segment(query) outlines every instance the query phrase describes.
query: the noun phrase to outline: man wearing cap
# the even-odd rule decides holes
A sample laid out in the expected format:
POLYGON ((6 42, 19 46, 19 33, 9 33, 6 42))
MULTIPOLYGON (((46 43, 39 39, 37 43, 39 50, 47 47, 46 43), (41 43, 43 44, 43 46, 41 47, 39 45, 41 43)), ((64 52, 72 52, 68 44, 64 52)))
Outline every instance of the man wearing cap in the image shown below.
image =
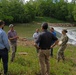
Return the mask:
POLYGON ((8 43, 8 38, 4 30, 3 29, 4 25, 4 21, 0 20, 0 60, 2 57, 3 67, 4 71, 4 75, 7 75, 8 69, 8 51, 10 50, 9 41, 8 43))
POLYGON ((39 36, 37 40, 34 45, 36 45, 34 46, 39 48, 39 59, 41 70, 41 75, 50 75, 50 65, 49 61, 50 53, 50 48, 52 48, 58 43, 58 39, 51 33, 47 30, 48 26, 48 24, 47 23, 43 23, 41 27, 42 31, 39 36), (52 45, 52 40, 56 42, 52 45), (39 47, 38 45, 39 42, 39 47))
POLYGON ((14 29, 14 25, 12 24, 9 25, 10 30, 8 32, 8 37, 10 41, 12 49, 12 54, 11 61, 12 63, 15 57, 15 55, 17 48, 17 40, 19 37, 17 35, 16 31, 14 29))

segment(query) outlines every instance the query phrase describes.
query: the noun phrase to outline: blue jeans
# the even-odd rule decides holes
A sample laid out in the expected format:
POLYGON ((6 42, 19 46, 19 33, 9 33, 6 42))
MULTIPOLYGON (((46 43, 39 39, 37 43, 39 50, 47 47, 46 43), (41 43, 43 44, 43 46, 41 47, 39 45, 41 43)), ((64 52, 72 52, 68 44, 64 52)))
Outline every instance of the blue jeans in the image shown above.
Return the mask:
POLYGON ((3 65, 4 73, 6 75, 8 70, 8 51, 5 47, 4 49, 0 49, 0 60, 2 58, 3 65))

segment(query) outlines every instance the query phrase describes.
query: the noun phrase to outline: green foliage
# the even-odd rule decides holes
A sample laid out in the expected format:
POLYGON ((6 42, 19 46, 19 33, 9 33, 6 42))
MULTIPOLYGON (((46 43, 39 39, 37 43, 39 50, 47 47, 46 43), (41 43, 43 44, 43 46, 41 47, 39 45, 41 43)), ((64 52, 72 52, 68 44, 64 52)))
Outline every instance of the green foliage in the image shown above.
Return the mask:
POLYGON ((59 2, 56 0, 55 1, 55 3, 51 1, 53 0, 37 0, 39 1, 35 0, 36 4, 37 2, 36 9, 36 16, 43 16, 50 17, 58 19, 65 21, 74 22, 75 20, 73 15, 75 14, 72 14, 74 6, 75 6, 75 4, 64 2, 64 0, 60 0, 60 2, 59 2))
POLYGON ((73 14, 75 20, 76 22, 76 4, 74 7, 73 14))
POLYGON ((44 22, 55 23, 63 23, 65 21, 58 20, 54 18, 48 17, 35 17, 35 21, 34 19, 35 22, 40 22, 40 23, 44 22))
POLYGON ((52 0, 31 0, 25 3, 24 4, 24 0, 0 0, 0 19, 4 20, 6 23, 13 23, 11 22, 20 23, 26 23, 30 22, 34 20, 36 16, 49 17, 55 18, 60 20, 72 22, 76 21, 75 15, 76 11, 75 9, 76 7, 75 1, 73 2, 72 0, 72 3, 68 3, 67 0, 65 3, 64 0, 60 0, 60 2, 57 0, 55 0, 55 2, 52 0))
POLYGON ((24 0, 1 0, 0 3, 0 19, 4 20, 6 22, 10 22, 11 23, 12 22, 21 23, 25 22, 24 23, 32 21, 33 18, 34 20, 35 14, 33 5, 29 4, 31 3, 24 4, 23 1, 24 0))

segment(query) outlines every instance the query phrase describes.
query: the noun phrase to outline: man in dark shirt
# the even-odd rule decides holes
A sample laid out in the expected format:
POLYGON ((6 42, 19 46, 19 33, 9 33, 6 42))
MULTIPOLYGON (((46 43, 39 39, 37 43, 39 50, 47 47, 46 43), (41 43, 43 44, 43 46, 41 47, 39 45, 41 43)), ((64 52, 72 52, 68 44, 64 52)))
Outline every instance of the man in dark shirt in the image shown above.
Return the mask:
POLYGON ((39 59, 41 70, 41 75, 50 75, 50 65, 49 61, 50 53, 50 48, 52 48, 58 43, 58 39, 51 33, 47 30, 48 26, 48 24, 47 23, 43 23, 41 27, 42 28, 42 32, 39 36, 35 44, 34 43, 35 47, 36 47, 40 49, 39 52, 39 59), (56 41, 55 42, 52 46, 52 41, 56 41), (37 45, 38 43, 39 45, 40 46, 37 45), (45 67, 45 65, 46 65, 46 66, 45 67))

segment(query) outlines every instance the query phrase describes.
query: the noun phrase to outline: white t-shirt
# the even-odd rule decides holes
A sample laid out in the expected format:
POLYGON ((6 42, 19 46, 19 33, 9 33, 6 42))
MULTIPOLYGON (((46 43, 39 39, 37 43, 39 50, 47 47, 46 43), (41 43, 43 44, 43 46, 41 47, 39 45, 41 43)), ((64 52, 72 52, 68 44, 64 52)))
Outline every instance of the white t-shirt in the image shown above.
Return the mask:
POLYGON ((40 33, 40 32, 37 33, 36 31, 33 35, 34 41, 36 41, 40 33))

